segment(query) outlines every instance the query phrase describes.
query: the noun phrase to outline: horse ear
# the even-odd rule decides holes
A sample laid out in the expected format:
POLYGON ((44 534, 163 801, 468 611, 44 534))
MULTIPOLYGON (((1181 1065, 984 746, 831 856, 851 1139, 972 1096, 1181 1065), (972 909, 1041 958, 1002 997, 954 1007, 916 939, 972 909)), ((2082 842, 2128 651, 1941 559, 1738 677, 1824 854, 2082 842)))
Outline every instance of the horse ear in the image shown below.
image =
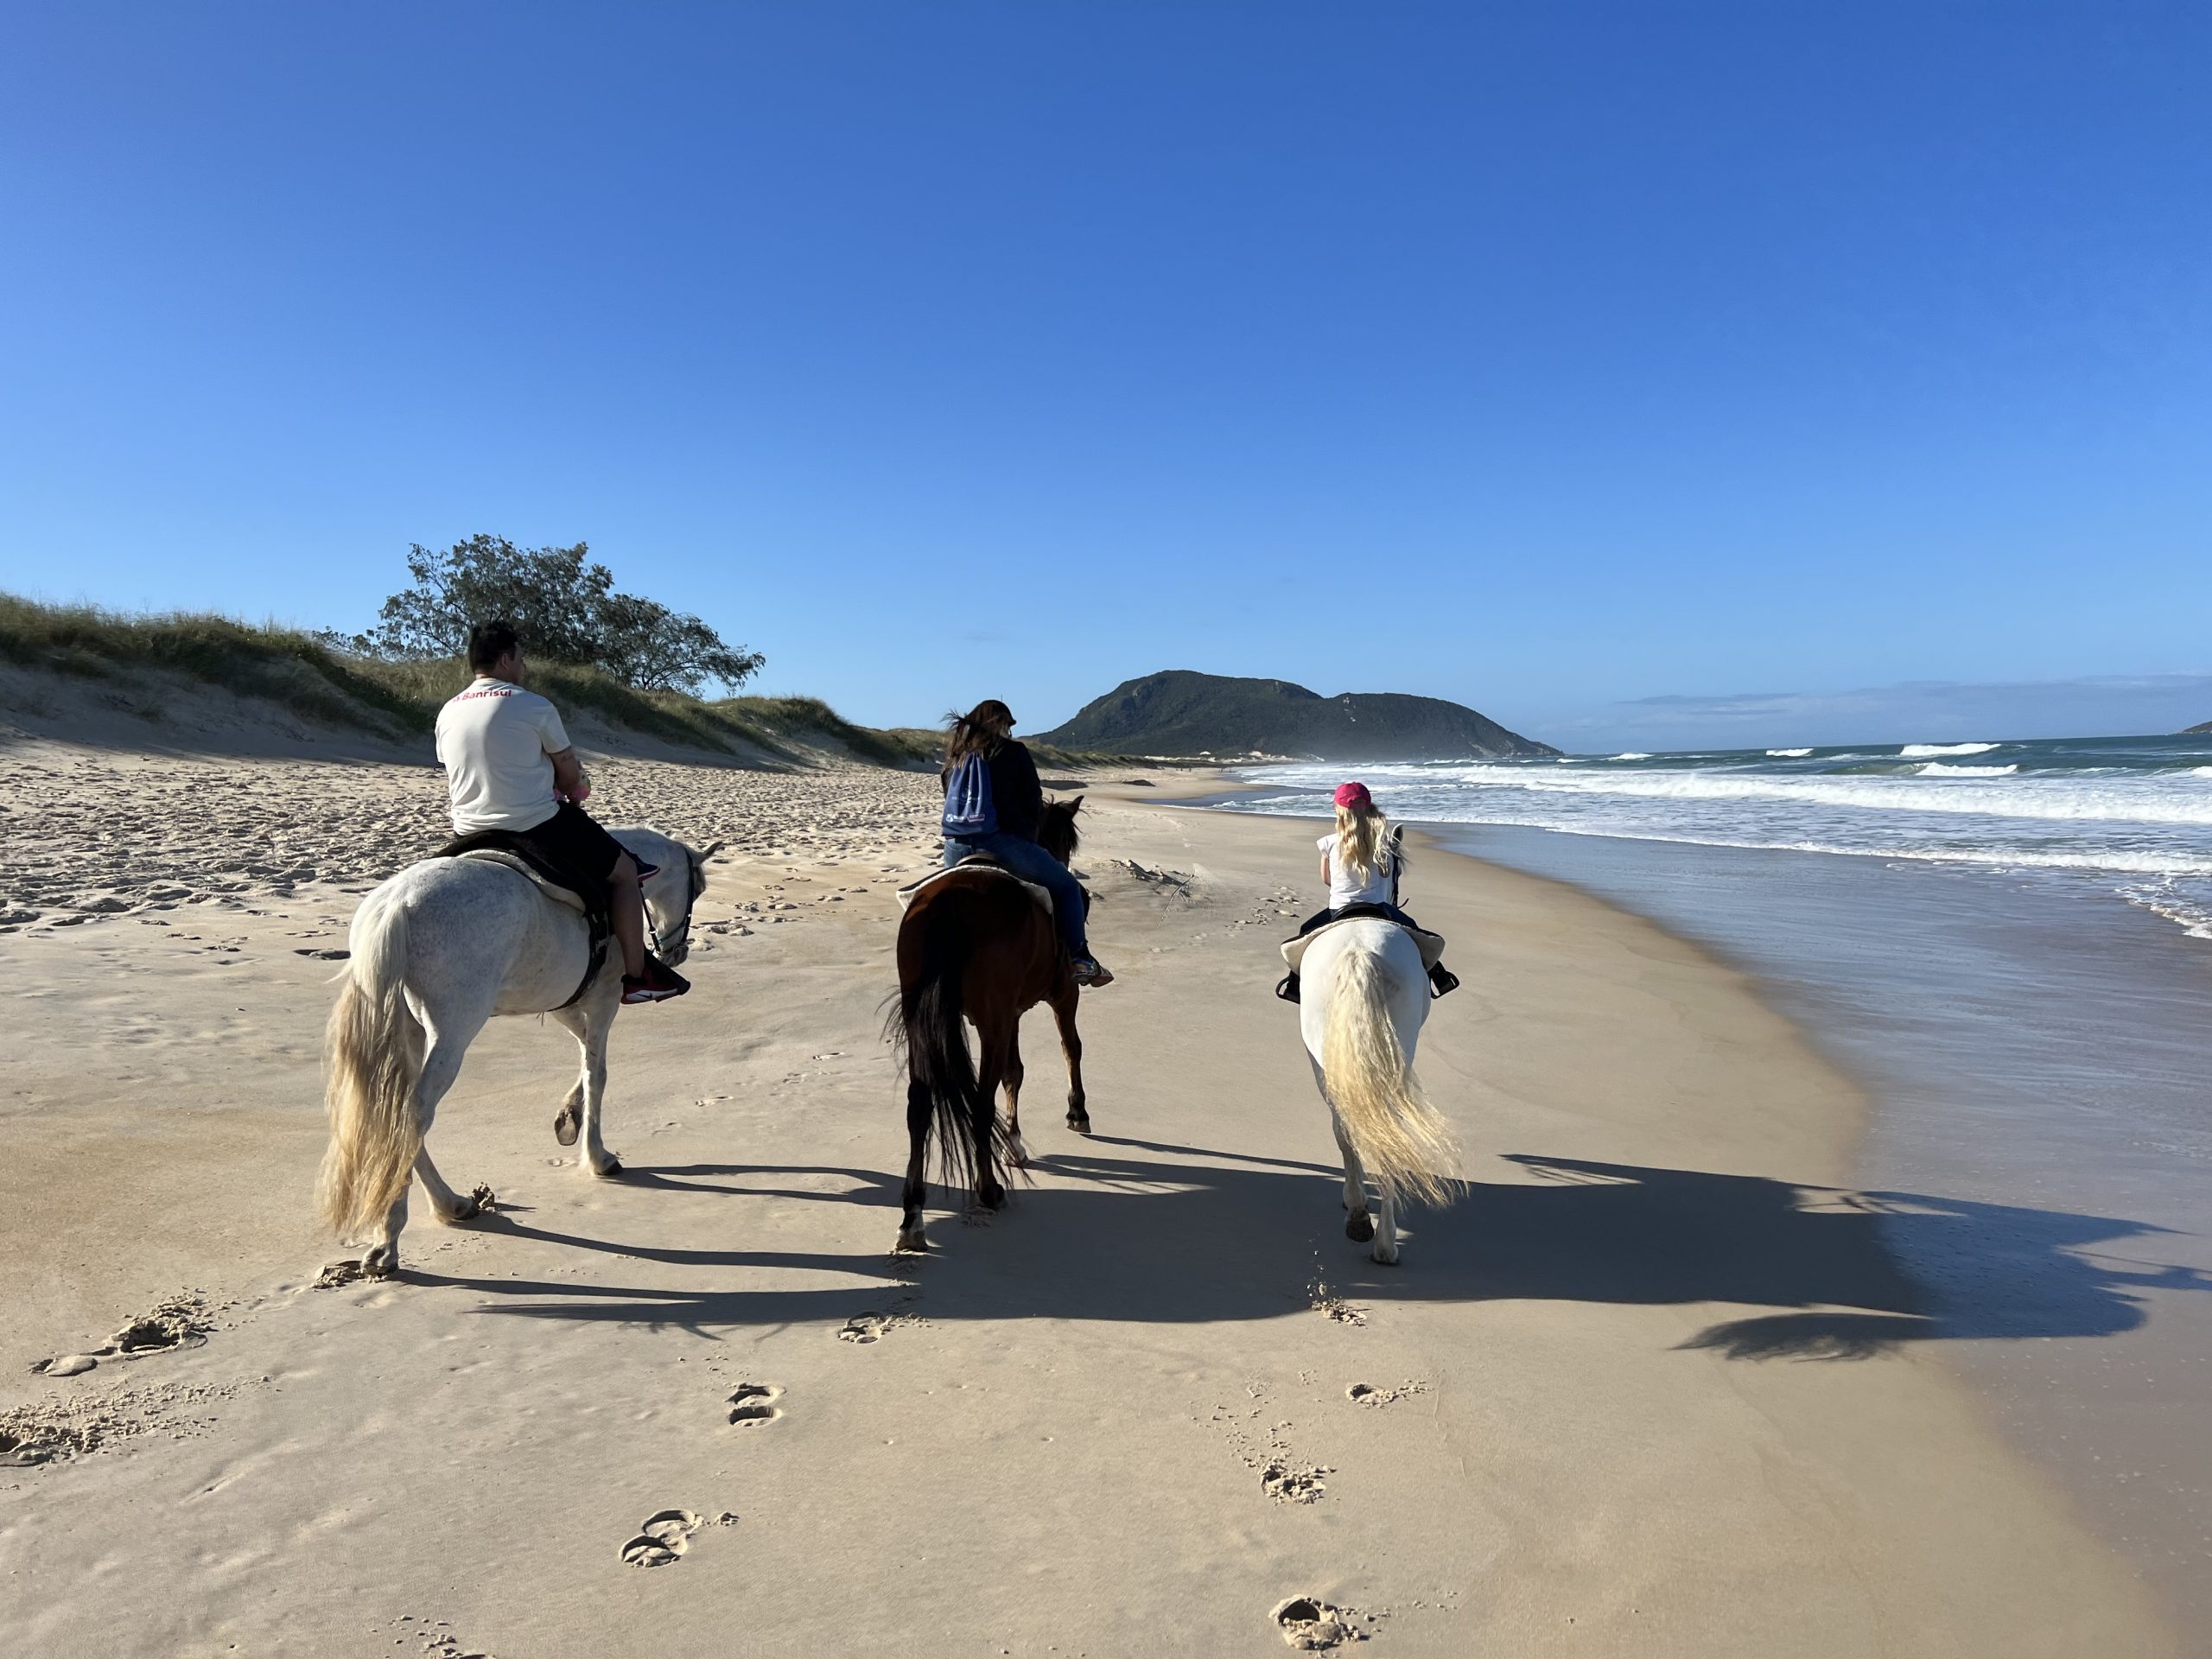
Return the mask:
POLYGON ((702 867, 719 851, 728 843, 722 840, 717 840, 703 849, 692 855, 694 864, 702 867))
POLYGON ((1079 795, 1063 803, 1071 816, 1081 811, 1085 797, 1079 795))

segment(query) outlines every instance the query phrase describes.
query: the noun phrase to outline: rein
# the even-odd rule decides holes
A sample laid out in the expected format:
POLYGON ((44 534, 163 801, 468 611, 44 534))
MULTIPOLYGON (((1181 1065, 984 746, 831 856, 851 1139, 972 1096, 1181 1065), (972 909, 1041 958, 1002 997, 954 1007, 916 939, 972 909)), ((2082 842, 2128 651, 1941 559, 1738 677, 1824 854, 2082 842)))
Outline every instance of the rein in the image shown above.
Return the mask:
MULTIPOLYGON (((671 931, 671 935, 683 948, 688 957, 689 937, 697 896, 696 879, 688 855, 685 861, 686 895, 683 912, 679 925, 671 931)), ((646 930, 654 954, 665 963, 671 961, 661 934, 654 920, 652 906, 648 902, 641 906, 646 930)))

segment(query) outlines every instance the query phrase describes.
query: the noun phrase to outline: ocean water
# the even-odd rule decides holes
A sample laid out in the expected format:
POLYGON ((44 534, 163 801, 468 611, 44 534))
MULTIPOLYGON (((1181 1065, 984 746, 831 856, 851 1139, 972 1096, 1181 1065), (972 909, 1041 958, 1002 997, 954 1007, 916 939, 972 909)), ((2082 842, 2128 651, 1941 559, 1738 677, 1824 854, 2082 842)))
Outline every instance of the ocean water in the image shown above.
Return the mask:
POLYGON ((1570 834, 1729 848, 1782 849, 2037 874, 2060 885, 2092 885, 2212 942, 2212 735, 1931 743, 1389 765, 1270 767, 1241 774, 1262 790, 1236 803, 1240 810, 1325 814, 1327 791, 1355 771, 1395 817, 1408 821, 1518 826, 1570 834))
MULTIPOLYGON (((1876 1109, 1857 1175, 1893 1255, 1925 1294, 1911 1317, 1866 1319, 1871 1350, 1911 1344, 1939 1355, 1986 1397, 2002 1428, 2068 1486, 2085 1514, 2199 1630, 2212 1623, 2212 740, 2151 738, 1588 757, 1510 762, 1251 769, 1222 810, 1324 817, 1334 784, 1358 775, 1390 813, 1476 856, 1575 885, 1701 944, 1755 976, 1767 997, 1867 1088, 1876 1109)), ((1417 866, 1404 898, 1420 913, 1417 866)))

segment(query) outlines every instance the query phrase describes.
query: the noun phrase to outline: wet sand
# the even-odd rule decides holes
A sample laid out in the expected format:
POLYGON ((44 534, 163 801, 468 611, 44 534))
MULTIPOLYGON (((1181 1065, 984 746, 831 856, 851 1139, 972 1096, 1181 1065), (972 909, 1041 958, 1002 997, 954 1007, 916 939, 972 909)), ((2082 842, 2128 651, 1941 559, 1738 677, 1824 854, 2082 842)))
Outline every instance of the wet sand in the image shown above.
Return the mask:
POLYGON ((1311 905, 1309 827, 1179 810, 1161 790, 1099 789, 1086 815, 1096 943, 1122 982, 1084 1001, 1093 1138, 1065 1130, 1049 1020, 1031 1020, 1026 1115, 1034 1181, 989 1225, 933 1211, 930 1257, 893 1262, 902 1091, 879 1034, 900 881, 931 859, 932 780, 879 771, 776 774, 620 760, 597 765, 601 813, 732 846, 716 862, 690 999, 623 1015, 613 1037, 607 1133, 626 1176, 591 1181, 550 1134, 574 1047, 537 1020, 495 1021, 441 1112, 431 1144, 450 1179, 494 1187, 499 1206, 474 1226, 440 1229, 417 1205, 397 1283, 313 1288, 338 1248, 316 1234, 308 1199, 322 1140, 317 1046, 354 889, 438 830, 435 774, 372 762, 206 761, 20 744, 6 750, 7 846, 10 1038, 0 1099, 0 1431, 62 1455, 0 1473, 0 1624, 28 1654, 654 1655, 674 1651, 1059 1655, 1283 1651, 1277 1606, 1314 1597, 1384 1654, 1992 1655, 2180 1652, 2145 1592, 1944 1370, 1909 1349, 1824 1357, 1816 1326, 1910 1310, 1913 1295, 1850 1181, 1867 1103, 1735 973, 1664 931, 1564 887, 1438 854, 1420 867, 1419 913, 1449 936, 1465 989, 1435 1007, 1419 1064, 1468 1152, 1466 1196, 1410 1220, 1401 1267, 1381 1268, 1343 1237, 1332 1139, 1275 979, 1274 943, 1311 905), (90 1351, 162 1303, 169 1313, 74 1376, 31 1375, 32 1361, 90 1351))

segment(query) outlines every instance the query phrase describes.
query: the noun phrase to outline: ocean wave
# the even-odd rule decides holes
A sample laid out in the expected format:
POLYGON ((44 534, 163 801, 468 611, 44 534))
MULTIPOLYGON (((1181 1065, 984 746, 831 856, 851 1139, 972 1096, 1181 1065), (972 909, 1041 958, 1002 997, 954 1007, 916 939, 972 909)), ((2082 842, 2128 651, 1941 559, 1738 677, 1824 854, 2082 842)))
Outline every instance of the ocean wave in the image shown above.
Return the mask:
POLYGON ((1624 752, 1611 757, 1617 760, 1636 760, 1653 758, 1650 753, 1644 752, 1624 752))
POLYGON ((2000 746, 1993 742, 1971 742, 1954 745, 1924 744, 1909 744, 1901 747, 1897 753, 1904 758, 1969 755, 1987 753, 2000 746))
POLYGON ((1796 759, 1808 757, 1814 752, 1808 747, 1794 748, 1769 748, 1764 753, 1768 757, 1796 759))
MULTIPOLYGON (((2212 793, 2192 785, 2162 786, 2148 779, 2126 785, 2082 785, 2044 774, 2007 782, 1993 776, 1936 782, 1916 774, 1802 776, 1662 770, 1637 772, 1535 773, 1471 766, 1460 773, 1460 782, 1487 785, 1482 795, 1516 794, 1638 799, 1654 802, 1769 803, 1853 809, 1879 814, 1921 813, 2075 823, 2212 825, 2212 793)), ((1456 817, 1454 791, 1434 791, 1438 798, 1400 803, 1394 808, 1396 817, 1456 817)), ((1488 799, 1465 801, 1490 817, 1488 799)))
POLYGON ((1961 777, 1994 777, 2014 775, 2019 769, 2017 764, 1990 766, 1950 765, 1941 762, 1928 762, 1916 768, 1916 776, 1961 777))

